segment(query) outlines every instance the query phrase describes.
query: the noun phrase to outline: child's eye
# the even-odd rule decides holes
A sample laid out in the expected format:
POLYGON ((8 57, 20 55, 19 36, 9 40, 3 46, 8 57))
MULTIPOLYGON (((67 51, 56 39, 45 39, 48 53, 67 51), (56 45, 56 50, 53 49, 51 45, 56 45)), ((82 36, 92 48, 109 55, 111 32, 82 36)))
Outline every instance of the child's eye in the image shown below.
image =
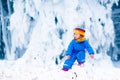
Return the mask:
POLYGON ((81 35, 79 36, 83 37, 85 36, 81 35))

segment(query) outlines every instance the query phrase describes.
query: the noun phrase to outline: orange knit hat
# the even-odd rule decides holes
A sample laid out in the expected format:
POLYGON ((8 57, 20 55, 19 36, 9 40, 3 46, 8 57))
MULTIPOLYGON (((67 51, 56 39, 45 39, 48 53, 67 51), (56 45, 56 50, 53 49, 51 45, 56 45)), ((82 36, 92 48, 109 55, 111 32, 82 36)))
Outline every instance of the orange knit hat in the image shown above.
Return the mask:
POLYGON ((80 28, 75 28, 74 31, 75 34, 79 34, 84 37, 85 35, 85 30, 80 28))

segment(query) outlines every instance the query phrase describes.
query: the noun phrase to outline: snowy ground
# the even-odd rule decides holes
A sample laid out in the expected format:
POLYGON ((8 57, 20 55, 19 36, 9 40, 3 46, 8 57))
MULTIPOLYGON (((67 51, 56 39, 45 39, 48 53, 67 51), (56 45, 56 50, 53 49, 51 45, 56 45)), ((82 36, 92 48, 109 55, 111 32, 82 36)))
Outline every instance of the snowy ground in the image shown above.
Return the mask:
POLYGON ((57 67, 54 69, 48 70, 44 68, 39 66, 40 65, 28 64, 22 64, 24 63, 18 64, 18 65, 13 62, 11 64, 11 61, 7 62, 9 61, 2 62, 1 60, 0 69, 0 80, 61 80, 59 79, 66 80, 120 80, 119 76, 120 70, 119 68, 111 67, 105 66, 107 67, 97 66, 93 66, 87 63, 83 66, 85 67, 81 67, 75 64, 72 69, 67 72, 61 71, 62 70, 58 67, 57 67))

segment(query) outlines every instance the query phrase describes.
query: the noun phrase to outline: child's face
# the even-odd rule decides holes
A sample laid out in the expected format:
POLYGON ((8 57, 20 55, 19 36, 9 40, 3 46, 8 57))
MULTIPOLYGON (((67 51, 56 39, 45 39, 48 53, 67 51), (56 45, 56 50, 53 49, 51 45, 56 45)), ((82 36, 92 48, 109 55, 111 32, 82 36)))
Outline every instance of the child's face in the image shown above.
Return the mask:
POLYGON ((73 37, 75 38, 73 39, 77 39, 76 40, 81 38, 80 34, 78 34, 74 33, 73 37))

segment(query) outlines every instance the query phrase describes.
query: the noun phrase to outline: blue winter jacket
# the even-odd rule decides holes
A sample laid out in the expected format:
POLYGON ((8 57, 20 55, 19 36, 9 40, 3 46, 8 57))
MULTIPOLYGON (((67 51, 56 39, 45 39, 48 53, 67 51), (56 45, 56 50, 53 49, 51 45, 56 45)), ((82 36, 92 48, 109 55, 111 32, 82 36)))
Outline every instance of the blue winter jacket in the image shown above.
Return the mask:
POLYGON ((66 55, 73 55, 79 52, 79 51, 83 51, 87 50, 89 54, 94 54, 94 52, 92 48, 88 42, 89 41, 85 40, 81 42, 77 42, 77 41, 73 39, 70 43, 68 47, 68 49, 66 53, 66 55))

